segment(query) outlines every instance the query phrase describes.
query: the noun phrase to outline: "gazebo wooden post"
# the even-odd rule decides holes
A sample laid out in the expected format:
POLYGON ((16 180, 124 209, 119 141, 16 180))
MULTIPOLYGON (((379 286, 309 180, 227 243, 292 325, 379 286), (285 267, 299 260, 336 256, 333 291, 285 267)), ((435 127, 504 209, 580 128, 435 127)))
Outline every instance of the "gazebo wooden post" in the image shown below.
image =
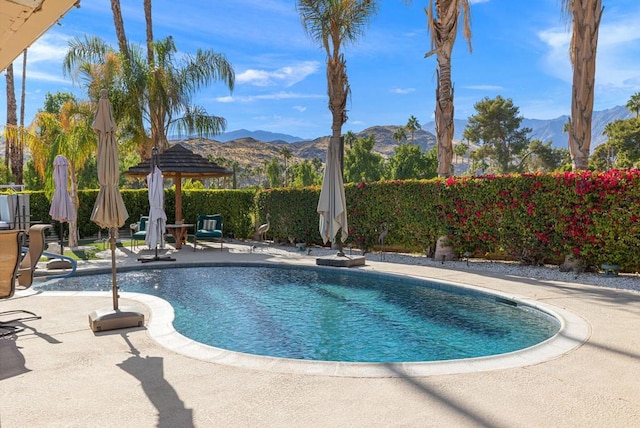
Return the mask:
POLYGON ((174 179, 175 181, 175 219, 177 224, 181 224, 183 220, 182 213, 182 201, 181 182, 182 178, 180 173, 177 173, 174 179))

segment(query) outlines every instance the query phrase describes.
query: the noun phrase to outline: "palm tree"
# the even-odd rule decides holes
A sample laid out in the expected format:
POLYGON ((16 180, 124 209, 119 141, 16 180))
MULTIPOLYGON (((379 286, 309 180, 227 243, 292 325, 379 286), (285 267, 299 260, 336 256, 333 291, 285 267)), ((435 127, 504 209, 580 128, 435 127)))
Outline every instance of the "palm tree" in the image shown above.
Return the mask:
POLYGON ((414 139, 415 133, 418 129, 421 129, 421 125, 416 117, 412 115, 408 120, 407 125, 406 123, 405 127, 411 134, 411 141, 412 145, 414 143, 414 139))
POLYGON ((636 114, 636 118, 640 117, 640 92, 636 92, 638 93, 633 94, 629 100, 626 105, 626 108, 631 112, 636 114))
MULTIPOLYGON (((90 102, 77 102, 74 98, 63 104, 59 113, 41 112, 37 114, 31 127, 31 133, 27 142, 32 155, 35 168, 39 176, 45 180, 48 193, 52 194, 53 159, 59 154, 65 156, 69 162, 70 194, 75 211, 78 212, 78 173, 83 170, 89 159, 97 149, 97 140, 92 125, 94 112, 90 102)), ((73 248, 78 246, 77 221, 71 221, 69 225, 69 246, 73 248)))
POLYGON ((287 187, 287 182, 288 182, 287 178, 288 168, 288 161, 292 158, 292 154, 291 150, 287 147, 282 147, 280 151, 281 155, 283 156, 284 162, 284 187, 287 187))
POLYGON ((15 175, 15 166, 13 161, 17 138, 18 138, 15 132, 9 132, 13 128, 17 128, 17 104, 15 96, 15 89, 13 65, 11 62, 6 69, 6 88, 7 110, 7 119, 5 131, 5 166, 15 175))
POLYGON ((6 77, 7 85, 6 89, 7 93, 7 124, 4 131, 5 143, 5 167, 11 172, 12 178, 17 184, 23 184, 24 156, 24 142, 26 131, 24 127, 25 94, 26 92, 26 72, 27 52, 26 48, 23 52, 22 78, 21 87, 20 121, 18 125, 17 106, 17 102, 15 96, 15 89, 13 63, 8 66, 6 77))
POLYGON ((153 70, 154 59, 153 38, 152 17, 152 13, 151 0, 144 0, 144 7, 146 27, 147 58, 147 62, 153 70))
POLYGON ((121 53, 125 58, 128 57, 128 45, 124 27, 124 24, 120 4, 120 0, 111 0, 111 6, 116 34, 118 41, 119 49, 121 53))
POLYGON ((343 166, 344 140, 341 139, 342 125, 347 121, 346 104, 350 91, 346 69, 346 61, 341 50, 344 42, 355 42, 359 36, 363 34, 364 28, 370 17, 377 13, 378 5, 374 0, 298 0, 297 7, 305 30, 313 40, 321 43, 327 55, 327 82, 329 101, 329 108, 332 114, 332 140, 339 141, 339 149, 341 165, 343 166))
POLYGON ((424 56, 427 57, 436 54, 437 64, 437 73, 436 106, 435 114, 438 161, 438 175, 442 177, 450 176, 453 151, 454 119, 454 92, 451 77, 451 56, 456 37, 460 13, 462 12, 463 33, 471 52, 470 7, 470 0, 436 0, 434 8, 430 0, 430 6, 426 10, 429 31, 431 35, 431 51, 424 56))
POLYGON ((350 149, 353 145, 357 138, 356 134, 352 131, 347 131, 344 136, 344 143, 348 145, 350 149))
POLYGON ((195 56, 187 55, 177 58, 178 51, 171 37, 153 43, 156 67, 150 67, 139 46, 130 45, 130 56, 126 61, 101 39, 93 37, 82 40, 77 38, 69 42, 70 47, 63 64, 64 72, 75 80, 84 80, 91 98, 97 99, 96 95, 101 87, 109 89, 118 126, 139 149, 142 158, 149 156, 153 147, 158 147, 161 151, 168 147, 167 136, 171 129, 179 135, 197 134, 201 136, 215 135, 224 130, 226 123, 224 118, 208 114, 204 108, 191 103, 199 90, 220 79, 231 91, 234 85, 235 75, 233 68, 223 55, 210 50, 199 50, 195 56), (127 61, 129 66, 121 66, 127 61), (145 127, 150 126, 150 133, 145 127))
POLYGON ((407 136, 406 133, 405 128, 400 127, 393 132, 392 139, 395 141, 399 144, 402 144, 402 142, 407 140, 407 136))
POLYGON ((571 116, 568 128, 569 136, 569 146, 574 170, 587 170, 591 139, 591 126, 593 110, 596 56, 598 32, 603 9, 601 0, 563 0, 563 7, 567 15, 572 17, 572 33, 570 49, 570 56, 573 69, 573 76, 571 110, 571 116))

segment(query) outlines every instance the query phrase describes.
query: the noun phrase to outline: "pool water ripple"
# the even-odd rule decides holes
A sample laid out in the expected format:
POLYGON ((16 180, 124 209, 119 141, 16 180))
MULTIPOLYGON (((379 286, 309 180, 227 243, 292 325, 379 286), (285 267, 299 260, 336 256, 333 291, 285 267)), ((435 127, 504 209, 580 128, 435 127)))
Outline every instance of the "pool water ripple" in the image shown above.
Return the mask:
MULTIPOLYGON (((229 266, 153 269, 118 273, 118 282, 122 290, 150 294, 166 299, 175 309, 174 327, 180 333, 199 342, 225 349, 252 354, 308 360, 359 362, 379 362, 436 361, 476 357, 506 353, 535 345, 553 336, 559 329, 558 321, 536 309, 502 303, 489 295, 484 296, 467 292, 450 292, 446 286, 406 277, 401 278, 376 274, 325 269, 229 266)), ((110 290, 111 274, 78 277, 50 282, 38 287, 51 290, 110 290)))

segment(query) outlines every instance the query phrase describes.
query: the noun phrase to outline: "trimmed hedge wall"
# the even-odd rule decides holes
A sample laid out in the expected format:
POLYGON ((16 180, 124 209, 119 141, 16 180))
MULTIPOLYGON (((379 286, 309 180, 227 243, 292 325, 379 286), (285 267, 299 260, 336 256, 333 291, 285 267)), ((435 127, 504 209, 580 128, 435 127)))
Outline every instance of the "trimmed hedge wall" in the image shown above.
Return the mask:
MULTIPOLYGON (((345 185, 348 212, 349 236, 348 244, 368 251, 375 247, 383 223, 388 222, 389 232, 384 245, 395 249, 431 253, 438 237, 446 235, 459 255, 500 257, 532 264, 562 262, 566 255, 573 255, 583 260, 587 267, 594 268, 604 263, 620 265, 625 271, 639 271, 640 264, 640 170, 633 169, 596 172, 469 177, 453 177, 446 179, 395 181, 345 185)), ((225 236, 241 239, 253 237, 256 226, 265 222, 267 212, 271 215, 271 226, 267 238, 282 242, 305 242, 311 244, 322 244, 318 229, 318 215, 316 211, 320 188, 316 186, 301 189, 235 190, 183 190, 183 216, 186 222, 193 222, 199 213, 221 213, 225 219, 225 236)), ((79 227, 81 236, 94 236, 99 228, 89 220, 97 190, 80 191, 79 227)), ((146 189, 121 191, 130 215, 127 223, 132 223, 149 211, 146 189)), ((42 192, 31 192, 31 219, 49 222, 49 202, 42 192)), ((165 192, 165 209, 169 219, 175 218, 174 191, 168 188, 165 192)))

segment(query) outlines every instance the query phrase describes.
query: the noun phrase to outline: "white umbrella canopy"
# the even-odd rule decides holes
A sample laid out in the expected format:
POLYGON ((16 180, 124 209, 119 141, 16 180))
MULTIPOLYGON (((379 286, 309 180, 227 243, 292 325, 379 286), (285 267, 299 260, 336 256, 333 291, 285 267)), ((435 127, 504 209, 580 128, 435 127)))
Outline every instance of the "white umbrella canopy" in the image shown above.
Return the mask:
POLYGON ((341 228, 341 241, 344 242, 348 236, 348 228, 346 206, 343 177, 340 165, 339 146, 340 148, 339 139, 335 138, 331 138, 327 152, 327 158, 323 180, 317 211, 320 216, 319 221, 319 228, 320 234, 325 244, 329 241, 336 244, 336 234, 341 228))
POLYGON ((155 247, 159 244, 162 249, 164 248, 164 242, 163 235, 165 231, 167 217, 164 208, 164 197, 163 178, 161 170, 155 165, 153 172, 147 176, 148 194, 149 202, 150 206, 149 217, 145 242, 149 248, 155 247))
POLYGON ((68 163, 67 158, 61 155, 57 155, 54 160, 53 164, 54 168, 53 176, 55 189, 49 213, 52 219, 62 222, 76 221, 76 213, 73 206, 72 201, 67 189, 68 177, 68 163))
POLYGON ((118 151, 115 133, 116 128, 106 90, 103 88, 94 119, 93 127, 98 135, 98 149, 97 160, 98 178, 100 189, 91 216, 91 220, 103 228, 117 228, 122 227, 129 216, 118 187, 119 174, 118 151))
POLYGON ((63 155, 57 155, 53 161, 54 171, 53 176, 55 189, 49 213, 52 219, 60 222, 60 254, 63 254, 63 228, 62 223, 76 221, 76 213, 70 196, 67 189, 68 177, 68 160, 63 155))

